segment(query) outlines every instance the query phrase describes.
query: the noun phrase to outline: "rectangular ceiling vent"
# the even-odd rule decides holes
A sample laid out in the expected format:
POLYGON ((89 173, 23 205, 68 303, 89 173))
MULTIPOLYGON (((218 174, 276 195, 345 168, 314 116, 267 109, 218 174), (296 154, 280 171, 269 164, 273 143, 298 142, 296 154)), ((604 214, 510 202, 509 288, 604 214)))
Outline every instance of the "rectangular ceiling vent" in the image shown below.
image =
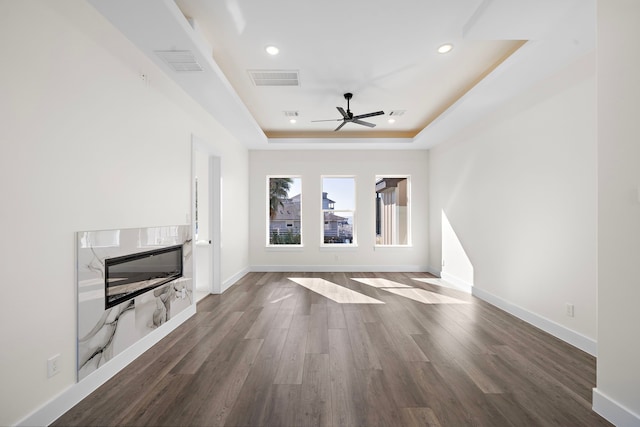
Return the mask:
POLYGON ((204 71, 203 67, 198 62, 192 52, 188 51, 179 51, 174 50, 170 51, 155 51, 155 53, 171 67, 175 72, 199 72, 204 71))
POLYGON ((248 70, 251 79, 255 86, 300 86, 298 70, 248 70))
POLYGON ((405 110, 392 110, 389 114, 389 116, 401 116, 407 111, 405 110))
POLYGON ((285 117, 292 118, 298 117, 299 116, 299 112, 297 111, 284 111, 284 113, 285 117))

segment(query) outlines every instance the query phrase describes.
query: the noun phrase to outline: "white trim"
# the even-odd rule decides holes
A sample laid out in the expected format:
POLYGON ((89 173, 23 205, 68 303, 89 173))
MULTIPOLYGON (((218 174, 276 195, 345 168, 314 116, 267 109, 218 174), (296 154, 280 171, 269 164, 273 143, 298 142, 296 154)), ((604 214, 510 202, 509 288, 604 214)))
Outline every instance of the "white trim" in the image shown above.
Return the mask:
POLYGON ((250 267, 252 272, 410 272, 428 272, 428 266, 410 265, 390 265, 386 266, 382 265, 258 265, 250 267))
POLYGON ((282 244, 280 245, 267 245, 265 248, 266 251, 283 252, 299 252, 304 250, 304 246, 301 244, 282 244))
POLYGON ((472 293, 473 289, 473 284, 466 281, 457 277, 441 271, 441 279, 451 284, 454 288, 458 289, 467 293, 472 293))
POLYGON ((597 356, 597 342, 592 339, 555 322, 525 309, 521 307, 474 286, 472 290, 473 295, 497 307, 564 341, 594 356, 597 356))
MULTIPOLYGON (((192 235, 195 239, 195 206, 196 150, 208 156, 207 166, 209 178, 208 182, 209 194, 208 193, 209 204, 208 208, 209 218, 207 218, 211 244, 211 267, 209 276, 207 280, 209 283, 209 292, 213 294, 221 293, 221 257, 222 235, 221 231, 222 217, 221 201, 222 197, 222 159, 218 152, 211 147, 206 141, 191 133, 191 221, 192 235)), ((196 258, 194 255, 193 260, 193 281, 195 290, 197 280, 197 273, 196 258)), ((194 254, 196 249, 197 244, 194 248, 194 254)))
POLYGON ((161 340, 196 313, 196 305, 191 303, 191 306, 180 312, 161 327, 154 330, 106 363, 82 380, 72 385, 24 418, 15 425, 20 426, 48 426, 82 400, 161 340))
POLYGON ((318 248, 320 252, 325 252, 325 251, 329 252, 334 251, 357 251, 359 247, 355 244, 321 244, 318 248))
POLYGON ((225 280, 224 281, 222 285, 221 293, 223 293, 243 277, 248 273, 251 271, 249 267, 244 268, 225 280))
POLYGON ((614 400, 605 394, 597 388, 593 388, 593 403, 592 407, 594 411, 618 427, 627 427, 640 426, 640 415, 636 414, 632 411, 614 400))
POLYGON ((441 278, 441 271, 439 267, 437 268, 433 268, 432 266, 428 266, 428 268, 427 272, 437 277, 437 278, 441 278))

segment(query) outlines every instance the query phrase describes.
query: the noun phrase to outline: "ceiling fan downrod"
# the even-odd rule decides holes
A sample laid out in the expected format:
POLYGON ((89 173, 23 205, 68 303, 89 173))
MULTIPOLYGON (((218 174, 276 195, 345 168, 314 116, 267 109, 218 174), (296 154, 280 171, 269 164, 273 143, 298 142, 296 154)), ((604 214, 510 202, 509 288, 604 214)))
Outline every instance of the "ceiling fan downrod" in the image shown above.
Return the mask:
POLYGON ((350 110, 350 100, 353 96, 353 94, 351 93, 346 93, 345 92, 344 97, 347 101, 347 113, 350 119, 353 118, 353 115, 350 110))

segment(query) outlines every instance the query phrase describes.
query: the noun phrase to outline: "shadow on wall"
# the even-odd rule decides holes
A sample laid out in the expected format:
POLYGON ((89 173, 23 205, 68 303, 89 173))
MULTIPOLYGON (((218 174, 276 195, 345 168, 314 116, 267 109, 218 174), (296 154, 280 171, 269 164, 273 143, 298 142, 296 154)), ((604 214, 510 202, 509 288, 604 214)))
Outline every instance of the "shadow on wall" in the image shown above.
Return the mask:
POLYGON ((442 279, 466 290, 469 293, 474 285, 474 268, 465 250, 451 224, 443 209, 441 213, 442 259, 442 264, 441 275, 442 279))

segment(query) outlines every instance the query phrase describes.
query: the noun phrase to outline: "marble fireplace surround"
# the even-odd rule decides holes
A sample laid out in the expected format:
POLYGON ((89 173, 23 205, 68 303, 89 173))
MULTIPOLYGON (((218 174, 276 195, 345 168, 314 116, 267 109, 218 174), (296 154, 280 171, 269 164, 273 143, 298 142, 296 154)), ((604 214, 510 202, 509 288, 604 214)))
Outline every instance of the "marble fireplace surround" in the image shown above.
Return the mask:
POLYGON ((164 327, 168 321, 195 304, 193 296, 193 266, 191 230, 189 225, 168 226, 107 230, 85 231, 77 232, 77 380, 81 381, 151 333, 164 327), (173 246, 183 244, 183 276, 114 306, 105 310, 105 259, 173 246))

